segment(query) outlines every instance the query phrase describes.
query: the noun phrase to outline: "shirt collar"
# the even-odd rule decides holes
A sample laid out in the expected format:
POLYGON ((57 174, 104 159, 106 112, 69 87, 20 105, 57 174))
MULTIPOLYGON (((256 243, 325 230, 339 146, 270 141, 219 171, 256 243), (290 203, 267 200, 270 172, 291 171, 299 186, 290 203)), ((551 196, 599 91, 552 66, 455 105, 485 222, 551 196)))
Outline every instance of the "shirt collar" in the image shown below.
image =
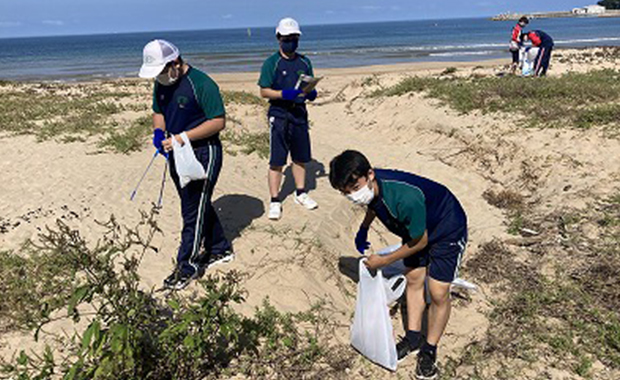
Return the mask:
POLYGON ((377 206, 377 204, 381 202, 382 201, 383 187, 382 181, 380 180, 375 171, 375 180, 378 187, 378 193, 369 204, 369 207, 373 208, 377 206))

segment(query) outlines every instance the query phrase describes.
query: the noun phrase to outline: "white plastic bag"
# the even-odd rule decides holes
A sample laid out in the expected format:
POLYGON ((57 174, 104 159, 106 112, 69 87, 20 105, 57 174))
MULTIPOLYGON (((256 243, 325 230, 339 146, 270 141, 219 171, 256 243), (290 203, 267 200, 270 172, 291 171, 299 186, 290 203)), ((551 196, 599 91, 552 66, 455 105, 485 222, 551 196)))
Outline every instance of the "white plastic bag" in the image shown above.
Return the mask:
MULTIPOLYGON (((391 277, 403 274, 406 269, 406 267, 403 262, 403 260, 398 260, 387 266, 382 269, 383 275, 387 278, 391 278, 391 277)), ((386 255, 390 254, 398 249, 403 245, 400 244, 396 244, 384 248, 376 252, 379 255, 386 255)))
POLYGON ((394 276, 388 279, 384 279, 384 288, 386 296, 386 307, 397 301, 404 293, 406 289, 407 282, 405 276, 401 274, 402 275, 394 276))
POLYGON ((365 258, 359 261, 359 277, 355 316, 351 328, 351 345, 370 360, 390 370, 395 371, 397 367, 397 355, 391 322, 387 305, 390 299, 394 300, 400 297, 405 289, 406 283, 404 276, 398 276, 388 280, 384 278, 380 269, 374 278, 364 264, 365 258))
MULTIPOLYGON (((383 274, 386 278, 392 278, 392 277, 403 273, 407 268, 404 264, 403 260, 399 260, 381 269, 383 274)), ((477 285, 465 280, 461 278, 455 278, 451 284, 452 288, 459 287, 468 290, 475 291, 478 289, 477 285)), ((395 245, 388 246, 376 252, 379 255, 387 255, 395 251, 401 247, 400 243, 395 245)), ((430 303, 430 295, 427 295, 427 303, 430 303)))
POLYGON ((509 43, 509 51, 519 51, 520 47, 519 43, 513 40, 512 39, 509 43))
POLYGON ((456 278, 451 284, 452 288, 457 287, 463 288, 464 289, 473 291, 477 291, 478 287, 474 284, 461 278, 456 278))
POLYGON ((184 188, 191 180, 200 180, 206 178, 206 173, 202 164, 197 160, 190 142, 185 132, 180 134, 180 135, 184 143, 182 146, 173 135, 172 141, 175 166, 179 179, 181 188, 184 188))
POLYGON ((535 61, 538 54, 539 48, 535 47, 529 47, 521 49, 522 71, 522 76, 530 76, 534 74, 535 61))

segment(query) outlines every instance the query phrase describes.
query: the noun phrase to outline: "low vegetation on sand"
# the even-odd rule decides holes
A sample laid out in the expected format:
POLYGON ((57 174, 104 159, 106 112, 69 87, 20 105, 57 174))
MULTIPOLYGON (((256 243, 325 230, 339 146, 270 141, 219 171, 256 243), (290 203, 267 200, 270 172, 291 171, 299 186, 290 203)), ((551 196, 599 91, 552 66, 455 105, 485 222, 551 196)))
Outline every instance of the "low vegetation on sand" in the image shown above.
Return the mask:
POLYGON ((492 300, 492 309, 489 315, 490 326, 484 338, 469 344, 458 357, 451 357, 445 364, 444 379, 453 378, 464 367, 469 366, 472 379, 517 379, 528 368, 542 375, 552 368, 569 371, 586 378, 591 377, 593 366, 617 371, 620 367, 620 317, 617 312, 620 305, 620 195, 595 201, 585 210, 567 210, 546 215, 538 215, 528 211, 518 196, 507 192, 486 195, 489 202, 507 210, 508 214, 518 213, 530 223, 527 229, 519 229, 521 236, 504 241, 494 240, 482 245, 476 256, 466 263, 465 274, 492 289, 496 296, 492 300))
POLYGON ((462 77, 441 75, 441 77, 410 77, 391 87, 374 91, 370 96, 375 98, 385 96, 398 96, 410 93, 424 93, 429 97, 439 99, 457 111, 466 113, 476 110, 484 112, 513 112, 522 116, 521 120, 526 126, 547 127, 563 127, 588 128, 592 126, 606 126, 620 132, 620 71, 612 70, 599 70, 586 73, 569 73, 559 77, 527 78, 514 76, 494 77, 462 77))
POLYGON ((220 276, 208 276, 199 282, 202 289, 196 294, 174 293, 166 295, 141 287, 137 271, 144 253, 153 249, 151 239, 160 232, 154 221, 154 209, 150 214, 144 213, 141 222, 133 228, 122 228, 113 217, 102 226, 106 231, 96 244, 90 244, 82 238, 79 232, 60 222, 18 253, 5 251, 0 254, 1 288, 3 296, 0 300, 0 328, 4 331, 19 329, 32 331, 36 340, 49 335, 46 328, 59 320, 88 321, 87 327, 65 337, 59 336, 41 352, 18 351, 11 360, 0 364, 0 378, 47 379, 53 375, 71 379, 212 379, 241 375, 251 378, 310 379, 342 378, 351 364, 353 353, 349 348, 335 345, 330 341, 335 327, 329 311, 321 304, 314 305, 308 311, 299 313, 281 313, 265 301, 252 316, 243 316, 235 311, 234 305, 244 302, 244 291, 240 288, 241 274, 233 271, 220 276))
POLYGON ((0 85, 0 132, 34 135, 40 141, 53 139, 62 142, 86 141, 90 137, 99 136, 99 148, 121 153, 126 153, 140 149, 145 137, 150 130, 150 121, 145 119, 148 104, 140 100, 139 90, 145 91, 142 85, 136 83, 124 85, 119 84, 98 86, 77 84, 43 83, 36 84, 8 82, 0 85), (133 112, 141 116, 119 118, 119 116, 133 112))
MULTIPOLYGON (((77 84, 48 83, 36 84, 5 82, 0 82, 0 132, 15 134, 34 135, 39 141, 52 140, 66 143, 79 141, 83 142, 95 137, 97 148, 103 151, 126 154, 144 149, 152 130, 150 106, 150 87, 141 82, 128 82, 108 83, 100 86, 77 84)), ((235 129, 234 133, 226 130, 223 137, 236 147, 229 152, 249 154, 256 152, 263 158, 268 150, 268 132, 253 132, 235 129)), ((256 95, 243 91, 222 91, 222 96, 226 105, 242 105, 256 107, 256 112, 264 113, 267 103, 256 95)), ((234 122, 234 115, 230 114, 229 119, 234 122)))

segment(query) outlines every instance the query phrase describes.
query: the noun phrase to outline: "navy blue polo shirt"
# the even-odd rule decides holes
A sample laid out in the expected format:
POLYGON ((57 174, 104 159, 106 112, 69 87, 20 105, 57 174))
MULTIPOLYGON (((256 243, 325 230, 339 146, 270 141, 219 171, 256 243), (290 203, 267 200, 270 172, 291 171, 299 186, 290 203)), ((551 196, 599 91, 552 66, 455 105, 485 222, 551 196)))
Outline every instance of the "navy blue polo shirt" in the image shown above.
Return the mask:
MULTIPOLYGON (((167 132, 174 135, 191 130, 206 121, 218 117, 225 116, 225 111, 223 101, 218 86, 208 75, 197 69, 189 67, 188 72, 184 75, 174 84, 170 86, 165 86, 155 81, 152 109, 155 113, 163 114, 167 132)), ((218 139, 218 133, 208 139, 218 139)))
POLYGON ((446 239, 459 239, 466 230, 467 220, 465 213, 457 199, 445 186, 426 178, 410 173, 394 170, 376 169, 374 170, 379 189, 379 195, 370 203, 369 208, 375 212, 379 220, 393 233, 400 237, 405 242, 420 238, 426 229, 428 232, 428 239, 430 244, 446 239))
MULTIPOLYGON (((313 70, 311 62, 306 56, 296 53, 292 59, 288 59, 282 56, 280 52, 276 52, 266 60, 263 64, 258 84, 262 88, 270 88, 275 90, 294 89, 301 74, 314 76, 313 70)), ((299 107, 305 108, 305 98, 300 96, 296 100, 291 101, 280 99, 270 100, 270 115, 286 117, 286 112, 294 108, 299 107)))

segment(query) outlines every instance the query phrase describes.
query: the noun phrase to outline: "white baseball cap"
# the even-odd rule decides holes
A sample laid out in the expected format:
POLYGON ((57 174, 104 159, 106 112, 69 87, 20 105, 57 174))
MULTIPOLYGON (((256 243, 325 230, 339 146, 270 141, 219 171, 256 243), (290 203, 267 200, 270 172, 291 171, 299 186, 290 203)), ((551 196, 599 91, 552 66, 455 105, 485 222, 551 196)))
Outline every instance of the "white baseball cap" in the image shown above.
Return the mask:
POLYGON ((156 39, 146 44, 143 50, 143 63, 139 72, 139 77, 144 78, 153 78, 160 74, 166 65, 170 62, 178 58, 180 54, 178 48, 170 42, 160 39, 156 39))
POLYGON ((280 20, 276 29, 276 34, 281 34, 279 35, 286 36, 296 34, 300 35, 302 34, 298 23, 295 19, 291 18, 284 18, 280 20))

